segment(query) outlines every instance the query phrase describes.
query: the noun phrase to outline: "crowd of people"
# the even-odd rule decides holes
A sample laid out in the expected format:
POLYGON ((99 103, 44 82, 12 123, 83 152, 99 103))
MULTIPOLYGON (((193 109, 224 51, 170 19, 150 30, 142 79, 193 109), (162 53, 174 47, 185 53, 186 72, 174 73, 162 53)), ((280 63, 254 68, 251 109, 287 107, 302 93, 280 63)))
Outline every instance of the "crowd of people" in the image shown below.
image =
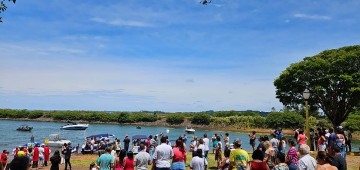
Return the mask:
MULTIPOLYGON (((72 150, 71 143, 66 143, 62 146, 61 151, 57 150, 51 155, 52 152, 50 147, 46 144, 36 144, 35 145, 21 146, 15 148, 12 153, 13 158, 10 163, 8 160, 11 154, 7 150, 3 150, 1 155, 1 159, 0 170, 27 170, 31 168, 34 169, 38 169, 43 167, 50 166, 50 170, 59 170, 59 164, 65 163, 65 170, 69 166, 70 170, 71 168, 70 159, 72 150)), ((30 140, 33 141, 33 135, 30 140)))
MULTIPOLYGON (((215 161, 216 169, 229 170, 235 169, 240 170, 266 170, 270 169, 279 170, 311 170, 330 169, 347 170, 346 157, 346 151, 352 151, 346 147, 351 147, 351 132, 346 133, 341 126, 335 129, 337 130, 320 128, 312 133, 311 139, 308 140, 303 130, 299 129, 294 130, 295 134, 293 139, 286 138, 280 128, 271 133, 269 138, 267 135, 258 137, 255 131, 249 134, 250 144, 253 152, 251 158, 246 150, 242 149, 243 142, 238 138, 231 142, 229 134, 221 135, 215 134, 209 139, 206 133, 199 137, 193 136, 191 142, 187 144, 187 135, 179 136, 172 145, 168 136, 162 134, 154 136, 150 135, 147 139, 139 144, 139 152, 135 155, 129 147, 130 140, 127 134, 123 141, 123 149, 119 138, 111 145, 102 145, 98 142, 99 156, 96 161, 90 164, 90 170, 135 170, 133 169, 145 170, 149 167, 153 170, 185 170, 186 165, 195 170, 202 170, 207 169, 209 160, 215 161), (310 154, 311 149, 318 151, 315 159, 310 154), (191 152, 191 161, 187 163, 187 152, 191 152), (214 156, 209 157, 209 150, 214 156), (311 143, 310 146, 305 143, 311 143)), ((46 166, 51 162, 51 170, 59 170, 59 164, 65 163, 65 170, 72 169, 70 161, 72 148, 70 143, 65 143, 60 150, 56 150, 50 158, 51 149, 44 144, 36 145, 32 148, 20 147, 14 150, 14 158, 9 164, 7 160, 9 152, 5 149, 1 155, 1 165, 0 170, 26 170, 30 167, 35 168, 46 166)), ((86 144, 92 145, 97 142, 91 141, 85 141, 86 144)))

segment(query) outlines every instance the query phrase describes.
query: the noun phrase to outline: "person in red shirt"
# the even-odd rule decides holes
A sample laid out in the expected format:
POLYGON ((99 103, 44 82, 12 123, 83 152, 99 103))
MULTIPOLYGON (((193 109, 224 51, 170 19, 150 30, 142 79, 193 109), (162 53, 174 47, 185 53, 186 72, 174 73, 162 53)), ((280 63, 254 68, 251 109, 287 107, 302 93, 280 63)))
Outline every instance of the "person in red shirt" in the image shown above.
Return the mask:
POLYGON ((47 162, 49 161, 51 151, 50 147, 47 146, 49 145, 45 145, 44 150, 44 165, 47 166, 47 162))
POLYGON ((38 168, 39 154, 39 148, 37 147, 39 147, 37 144, 33 150, 33 161, 32 168, 38 168))
POLYGON ((1 164, 4 166, 2 167, 6 167, 8 155, 9 152, 7 150, 3 150, 3 153, 1 155, 1 164))

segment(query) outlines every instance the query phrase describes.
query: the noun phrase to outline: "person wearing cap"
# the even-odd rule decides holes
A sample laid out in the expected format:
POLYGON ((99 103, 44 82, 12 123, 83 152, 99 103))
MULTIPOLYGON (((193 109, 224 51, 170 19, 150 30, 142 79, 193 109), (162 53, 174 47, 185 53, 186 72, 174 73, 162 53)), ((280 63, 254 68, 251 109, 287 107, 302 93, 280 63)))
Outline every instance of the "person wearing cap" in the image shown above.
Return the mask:
POLYGON ((41 166, 44 166, 44 148, 45 144, 41 144, 39 148, 39 159, 41 166))
POLYGON ((247 164, 250 160, 249 154, 244 150, 241 147, 242 142, 241 141, 240 139, 236 139, 233 144, 235 149, 230 152, 230 156, 229 159, 230 161, 229 170, 235 169, 239 170, 243 169, 245 170, 247 164))
POLYGON ((6 167, 8 156, 9 152, 7 150, 3 150, 2 154, 1 155, 1 164, 4 166, 2 167, 6 167))
POLYGON ((126 151, 127 153, 129 150, 129 146, 130 140, 127 134, 126 135, 123 141, 124 143, 124 148, 126 151))

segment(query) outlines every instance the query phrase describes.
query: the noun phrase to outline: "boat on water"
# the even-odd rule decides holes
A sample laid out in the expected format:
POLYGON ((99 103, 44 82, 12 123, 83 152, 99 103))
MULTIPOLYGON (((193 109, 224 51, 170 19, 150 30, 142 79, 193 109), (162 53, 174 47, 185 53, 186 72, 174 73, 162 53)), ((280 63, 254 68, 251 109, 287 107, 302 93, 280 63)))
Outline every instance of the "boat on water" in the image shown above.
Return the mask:
POLYGON ((72 123, 68 123, 68 124, 61 127, 60 129, 65 130, 84 130, 88 128, 88 124, 81 124, 78 122, 70 122, 72 123))
POLYGON ((190 133, 194 133, 195 131, 195 129, 186 127, 185 132, 190 133))
POLYGON ((25 125, 21 125, 15 130, 22 131, 30 131, 34 128, 31 126, 30 126, 23 124, 25 125))
POLYGON ((141 127, 139 126, 137 126, 136 129, 141 129, 141 127))
POLYGON ((71 141, 70 140, 62 139, 61 139, 59 134, 50 134, 49 137, 49 139, 45 139, 45 143, 49 145, 47 146, 54 147, 60 147, 64 145, 64 143, 71 143, 71 141))
POLYGON ((140 152, 140 145, 141 143, 145 143, 147 139, 147 136, 145 135, 136 135, 132 136, 132 151, 135 155, 136 154, 140 152))
POLYGON ((113 134, 99 134, 95 135, 92 135, 85 138, 85 142, 81 147, 82 150, 81 153, 86 154, 93 153, 97 151, 98 151, 99 148, 105 149, 107 147, 110 147, 115 144, 115 135, 113 134), (104 147, 106 147, 105 148, 101 148, 104 147))

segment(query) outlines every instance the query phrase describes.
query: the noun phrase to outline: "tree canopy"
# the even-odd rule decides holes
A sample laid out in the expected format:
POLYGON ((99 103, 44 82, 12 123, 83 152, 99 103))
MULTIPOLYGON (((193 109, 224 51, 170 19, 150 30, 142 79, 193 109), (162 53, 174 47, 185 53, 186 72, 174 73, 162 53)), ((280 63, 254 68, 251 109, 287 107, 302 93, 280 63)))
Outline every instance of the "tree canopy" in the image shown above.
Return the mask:
MULTIPOLYGON (((7 8, 6 3, 5 5, 5 0, 0 0, 0 14, 6 10, 7 8)), ((16 0, 7 0, 13 2, 15 5, 16 0)), ((0 15, 0 24, 2 22, 2 18, 0 15)))
POLYGON ((337 49, 326 50, 314 56, 305 58, 300 62, 291 64, 287 69, 283 71, 279 77, 275 79, 274 84, 276 88, 276 96, 285 106, 293 108, 298 108, 303 105, 304 101, 302 94, 305 89, 309 89, 311 94, 309 100, 310 107, 311 106, 322 109, 325 115, 327 116, 334 126, 340 125, 356 107, 359 107, 360 103, 360 45, 353 46, 348 46, 337 49))

